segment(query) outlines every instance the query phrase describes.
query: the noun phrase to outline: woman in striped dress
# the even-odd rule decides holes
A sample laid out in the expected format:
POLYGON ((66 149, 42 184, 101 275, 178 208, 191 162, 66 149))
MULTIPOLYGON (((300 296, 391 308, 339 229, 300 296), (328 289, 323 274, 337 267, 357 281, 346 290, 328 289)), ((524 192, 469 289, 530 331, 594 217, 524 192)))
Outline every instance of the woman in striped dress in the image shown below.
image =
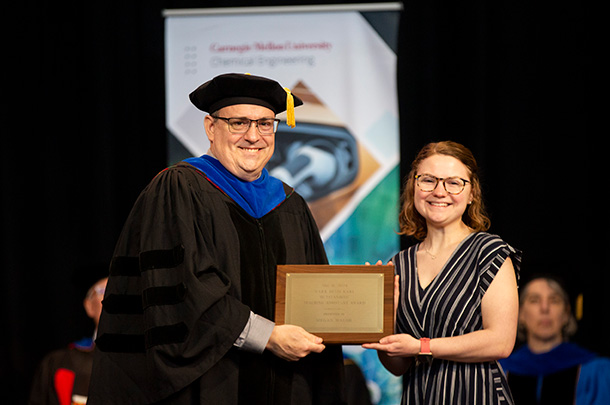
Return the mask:
POLYGON ((497 236, 487 233, 489 222, 484 210, 476 161, 469 150, 460 144, 449 141, 429 144, 422 149, 413 163, 402 198, 403 204, 400 216, 401 233, 422 241, 397 254, 392 260, 396 268, 396 334, 385 337, 376 343, 364 344, 365 348, 377 349, 383 365, 395 375, 404 375, 403 404, 513 404, 506 378, 497 361, 511 354, 515 340, 518 312, 517 281, 521 254, 497 236))

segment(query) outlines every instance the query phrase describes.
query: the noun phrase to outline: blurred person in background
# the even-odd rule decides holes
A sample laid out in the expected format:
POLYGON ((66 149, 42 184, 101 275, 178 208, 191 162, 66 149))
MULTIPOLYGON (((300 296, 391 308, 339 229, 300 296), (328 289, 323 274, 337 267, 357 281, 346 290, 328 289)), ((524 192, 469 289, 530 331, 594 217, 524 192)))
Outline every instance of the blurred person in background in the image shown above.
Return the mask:
POLYGON ((506 359, 500 361, 508 377, 508 382, 517 404, 553 404, 604 405, 610 404, 610 359, 598 356, 594 353, 567 340, 577 331, 577 323, 572 311, 568 293, 558 278, 548 275, 540 275, 531 279, 521 291, 518 333, 519 340, 527 342, 506 359))
POLYGON ((93 322, 95 327, 93 336, 89 336, 68 345, 68 347, 56 350, 46 355, 40 363, 32 383, 29 401, 29 405, 68 405, 85 403, 87 398, 92 368, 94 343, 102 307, 102 300, 108 279, 104 277, 90 286, 83 301, 83 306, 87 315, 93 322))

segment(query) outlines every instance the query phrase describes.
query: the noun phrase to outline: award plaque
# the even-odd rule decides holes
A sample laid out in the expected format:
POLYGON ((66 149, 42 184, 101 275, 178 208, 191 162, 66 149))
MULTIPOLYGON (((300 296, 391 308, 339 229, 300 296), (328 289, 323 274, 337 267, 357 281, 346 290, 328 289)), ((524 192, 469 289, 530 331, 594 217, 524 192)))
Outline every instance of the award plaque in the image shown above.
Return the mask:
POLYGON ((325 343, 354 344, 377 342, 381 337, 393 334, 393 320, 394 266, 381 265, 278 265, 277 270, 276 303, 275 321, 277 325, 290 324, 301 326, 310 333, 323 338, 325 343))

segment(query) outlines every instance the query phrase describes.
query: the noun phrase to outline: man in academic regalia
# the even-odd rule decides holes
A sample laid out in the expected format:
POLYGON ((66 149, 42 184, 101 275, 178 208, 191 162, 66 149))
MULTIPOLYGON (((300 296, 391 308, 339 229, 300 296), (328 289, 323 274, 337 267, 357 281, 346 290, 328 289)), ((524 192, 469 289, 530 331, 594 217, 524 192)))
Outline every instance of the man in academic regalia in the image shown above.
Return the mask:
POLYGON ((320 338, 295 325, 274 325, 276 268, 277 264, 326 264, 327 258, 316 225, 305 201, 289 186, 270 176, 264 167, 273 154, 278 113, 287 110, 288 124, 294 126, 294 107, 302 104, 301 100, 272 80, 247 74, 224 74, 204 83, 190 94, 191 103, 206 113, 203 124, 211 146, 205 156, 187 159, 159 173, 139 196, 124 227, 113 257, 98 335, 88 404, 192 403, 221 404, 343 404, 343 360, 340 346, 325 346, 320 338))

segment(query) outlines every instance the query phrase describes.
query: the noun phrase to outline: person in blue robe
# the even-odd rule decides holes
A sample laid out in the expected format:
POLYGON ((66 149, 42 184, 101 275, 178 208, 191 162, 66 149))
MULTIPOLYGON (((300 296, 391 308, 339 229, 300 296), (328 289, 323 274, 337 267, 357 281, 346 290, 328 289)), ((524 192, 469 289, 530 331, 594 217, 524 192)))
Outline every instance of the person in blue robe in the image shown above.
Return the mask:
POLYGON ((520 294, 519 337, 527 342, 507 358, 499 361, 507 375, 510 388, 517 404, 561 404, 594 405, 610 404, 610 359, 598 355, 567 340, 576 332, 577 323, 572 312, 568 294, 562 286, 561 281, 551 276, 544 275, 532 278, 525 286, 520 294))

